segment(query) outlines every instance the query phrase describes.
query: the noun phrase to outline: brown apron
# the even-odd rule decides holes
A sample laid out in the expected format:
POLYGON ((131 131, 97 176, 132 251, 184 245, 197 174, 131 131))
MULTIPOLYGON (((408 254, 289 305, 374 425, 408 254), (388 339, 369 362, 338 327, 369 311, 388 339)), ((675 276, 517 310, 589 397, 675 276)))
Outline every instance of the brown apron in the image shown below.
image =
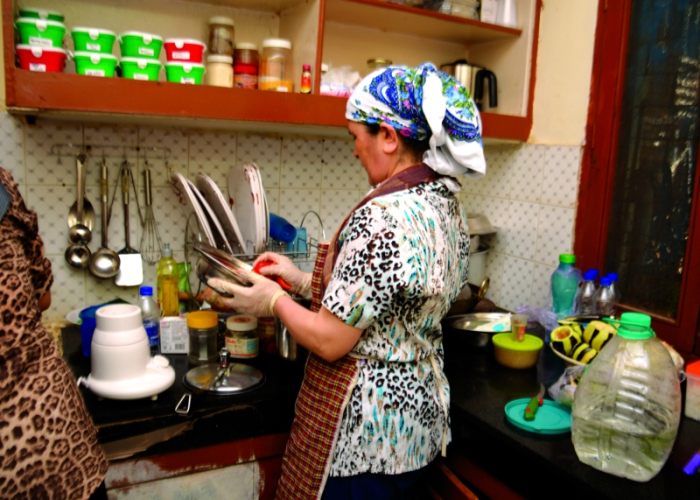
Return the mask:
MULTIPOLYGON (((282 471, 276 493, 277 499, 311 499, 320 498, 327 478, 342 416, 356 382, 359 369, 359 360, 348 355, 331 363, 311 353, 308 358, 303 382, 296 402, 294 419, 282 463, 282 471)), ((320 244, 312 276, 312 311, 320 310, 324 291, 330 280, 339 249, 338 236, 356 209, 376 197, 413 187, 419 184, 435 180, 441 177, 423 163, 411 167, 386 180, 369 193, 353 208, 339 227, 330 244, 320 244)))

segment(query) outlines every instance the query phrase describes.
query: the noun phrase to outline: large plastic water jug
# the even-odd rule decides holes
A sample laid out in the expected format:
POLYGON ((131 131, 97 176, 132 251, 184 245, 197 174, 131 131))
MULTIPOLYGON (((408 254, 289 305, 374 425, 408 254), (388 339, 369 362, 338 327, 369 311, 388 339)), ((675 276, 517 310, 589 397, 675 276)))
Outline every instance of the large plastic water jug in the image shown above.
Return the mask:
POLYGON ((606 345, 586 369, 576 390, 572 412, 572 440, 579 460, 604 472, 642 482, 647 481, 656 475, 666 462, 676 437, 681 415, 681 394, 678 374, 670 354, 651 329, 651 317, 638 313, 622 313, 617 335, 606 345))

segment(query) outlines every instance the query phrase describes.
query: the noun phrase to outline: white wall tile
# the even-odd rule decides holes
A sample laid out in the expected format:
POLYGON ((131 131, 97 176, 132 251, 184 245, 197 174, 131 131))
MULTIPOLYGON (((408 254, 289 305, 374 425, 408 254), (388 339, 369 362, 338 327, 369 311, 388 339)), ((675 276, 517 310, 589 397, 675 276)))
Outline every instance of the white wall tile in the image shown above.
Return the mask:
POLYGON ((76 183, 75 154, 79 149, 66 147, 69 143, 78 146, 83 145, 83 131, 81 126, 76 124, 43 120, 39 120, 35 125, 25 126, 25 149, 26 181, 28 185, 60 185, 72 187, 74 192, 76 183), (54 152, 63 153, 62 155, 54 154, 54 152), (52 147, 60 148, 52 151, 52 147))
POLYGON ((24 130, 22 125, 21 118, 16 118, 6 113, 0 113, 0 150, 2 153, 1 163, 2 167, 11 172, 18 185, 22 187, 25 183, 24 140, 24 130))
POLYGON ((196 174, 201 173, 208 175, 221 187, 226 186, 226 182, 229 171, 236 161, 236 135, 232 133, 209 131, 195 131, 189 135, 189 165, 188 176, 191 180, 195 180, 196 174))
MULTIPOLYGON (((557 146, 550 147, 545 150, 545 146, 536 146, 539 149, 547 152, 549 160, 544 164, 542 187, 540 191, 540 203, 572 208, 576 207, 580 174, 581 148, 557 146)), ((542 156, 546 155, 543 151, 542 156)))
POLYGON ((306 139, 294 137, 283 137, 282 142, 282 149, 280 179, 280 188, 285 189, 312 189, 317 190, 321 188, 321 180, 323 176, 323 139, 306 139))
POLYGON ((267 189, 272 189, 280 187, 280 164, 282 141, 280 137, 271 135, 245 134, 239 134, 237 138, 238 146, 236 161, 236 165, 239 166, 252 162, 256 164, 262 173, 263 186, 267 189))

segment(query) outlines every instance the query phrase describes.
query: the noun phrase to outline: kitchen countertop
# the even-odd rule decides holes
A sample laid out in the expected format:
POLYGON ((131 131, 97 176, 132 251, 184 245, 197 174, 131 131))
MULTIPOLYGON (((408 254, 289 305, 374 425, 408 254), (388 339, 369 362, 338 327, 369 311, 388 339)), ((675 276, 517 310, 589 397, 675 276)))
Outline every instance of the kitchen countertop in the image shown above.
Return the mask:
POLYGON ((528 498, 550 496, 558 492, 569 498, 602 498, 671 499, 700 498, 700 471, 693 476, 683 475, 682 468, 700 447, 700 422, 682 416, 679 430, 671 455, 660 473, 648 482, 640 483, 601 472, 578 461, 569 433, 558 435, 540 435, 521 430, 506 420, 504 412, 504 405, 511 400, 534 395, 542 381, 548 388, 565 369, 564 363, 545 346, 537 366, 526 370, 518 370, 501 367, 494 359, 491 346, 480 348, 466 348, 454 332, 445 332, 446 363, 445 370, 451 385, 451 403, 453 440, 448 452, 464 455, 505 483, 513 490, 528 498))
MULTIPOLYGON (((556 380, 564 368, 564 363, 547 349, 543 351, 536 369, 515 370, 502 367, 495 362, 490 346, 483 348, 466 347, 457 333, 445 332, 446 370, 452 393, 451 403, 453 440, 447 455, 463 455, 478 464, 512 489, 526 497, 535 497, 559 491, 571 497, 619 498, 624 495, 633 495, 637 498, 664 499, 698 498, 700 475, 686 476, 680 470, 700 446, 700 422, 683 417, 672 453, 660 474, 647 483, 638 483, 600 472, 578 461, 569 433, 553 436, 531 434, 512 425, 505 419, 504 406, 508 401, 534 394, 542 380, 547 386, 556 380)), ((175 405, 186 390, 182 383, 182 377, 189 367, 185 355, 168 355, 177 373, 174 385, 153 400, 117 401, 98 398, 87 389, 81 388, 88 409, 97 425, 99 441, 108 447, 137 435, 150 436, 154 444, 136 456, 175 452, 241 439, 288 432, 293 416, 294 401, 303 375, 303 361, 288 362, 273 355, 262 355, 252 363, 265 373, 265 382, 253 390, 233 396, 221 397, 194 395, 189 416, 180 416, 174 412, 175 405)), ((87 376, 91 363, 80 354, 78 327, 64 329, 64 356, 76 376, 87 376)))

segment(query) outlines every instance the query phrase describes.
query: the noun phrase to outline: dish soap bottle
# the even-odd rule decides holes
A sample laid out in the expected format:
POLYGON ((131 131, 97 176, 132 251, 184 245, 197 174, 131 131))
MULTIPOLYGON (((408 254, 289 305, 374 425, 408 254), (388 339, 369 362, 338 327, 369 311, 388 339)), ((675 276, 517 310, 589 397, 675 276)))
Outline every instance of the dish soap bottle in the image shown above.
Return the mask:
POLYGON ((178 287, 179 275, 176 261, 173 257, 171 248, 169 244, 165 243, 162 249, 162 256, 158 263, 157 270, 157 278, 158 300, 160 307, 162 317, 175 316, 179 316, 179 304, 178 287))
POLYGON ((681 393, 678 373, 670 353, 650 328, 651 318, 646 314, 627 312, 622 314, 617 333, 592 361, 584 372, 575 393, 572 409, 572 440, 577 455, 580 461, 604 472, 641 482, 647 481, 658 473, 670 454, 679 426, 681 410, 681 393))

